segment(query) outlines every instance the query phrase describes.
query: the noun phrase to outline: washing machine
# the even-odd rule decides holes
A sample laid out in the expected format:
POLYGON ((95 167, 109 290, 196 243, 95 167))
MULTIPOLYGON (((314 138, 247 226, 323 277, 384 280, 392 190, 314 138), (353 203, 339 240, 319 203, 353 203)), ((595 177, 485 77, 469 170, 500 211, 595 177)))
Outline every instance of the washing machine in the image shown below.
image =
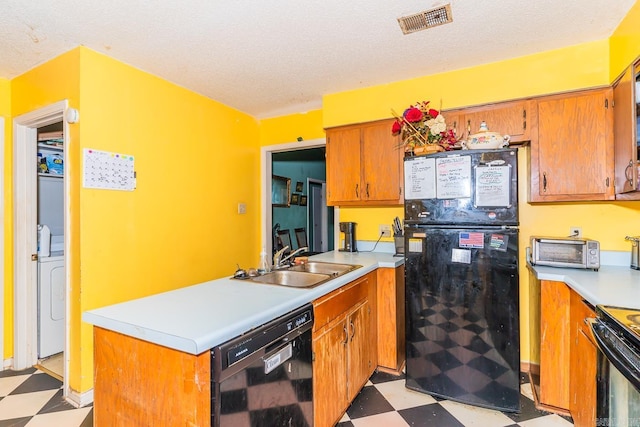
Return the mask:
POLYGON ((64 256, 61 252, 52 252, 50 257, 40 257, 38 264, 38 358, 42 359, 64 351, 65 316, 65 279, 64 256))

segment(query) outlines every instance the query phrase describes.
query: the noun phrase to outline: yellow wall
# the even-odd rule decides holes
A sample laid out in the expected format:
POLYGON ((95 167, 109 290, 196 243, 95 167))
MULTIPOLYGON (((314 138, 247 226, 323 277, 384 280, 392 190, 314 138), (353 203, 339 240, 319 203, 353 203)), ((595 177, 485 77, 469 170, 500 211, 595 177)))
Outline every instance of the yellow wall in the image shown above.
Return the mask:
POLYGON ((286 143, 297 141, 299 137, 306 141, 325 137, 325 133, 322 127, 322 110, 316 110, 308 112, 295 114, 267 119, 260 120, 260 145, 263 146, 286 143))
MULTIPOLYGON (((85 48, 78 48, 12 80, 14 116, 65 98, 80 112, 80 123, 71 126, 71 142, 66 148, 68 156, 65 177, 70 183, 71 220, 74 226, 70 233, 72 250, 69 258, 72 291, 71 312, 71 371, 69 377, 71 389, 84 392, 92 388, 92 330, 90 325, 80 322, 81 313, 90 309, 194 284, 232 274, 237 265, 255 265, 259 251, 259 177, 258 122, 250 116, 85 48), (84 147, 134 155, 138 187, 132 192, 86 189, 81 186, 82 151, 84 147), (243 215, 237 213, 238 202, 247 203, 247 213, 243 215)), ((6 327, 5 336, 11 336, 11 329, 6 327)))
POLYGON ((637 59, 640 55, 640 2, 635 2, 631 9, 625 17, 609 40, 611 53, 610 60, 610 76, 612 80, 621 74, 626 67, 637 59))

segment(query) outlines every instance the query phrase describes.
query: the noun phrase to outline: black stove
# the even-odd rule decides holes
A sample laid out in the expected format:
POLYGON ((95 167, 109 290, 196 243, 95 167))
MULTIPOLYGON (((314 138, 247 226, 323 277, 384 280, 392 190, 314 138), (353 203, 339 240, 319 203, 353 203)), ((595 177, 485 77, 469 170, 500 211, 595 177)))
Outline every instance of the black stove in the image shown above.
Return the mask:
POLYGON ((618 307, 597 305, 596 310, 597 315, 611 328, 627 340, 637 348, 640 348, 640 309, 634 309, 618 307))

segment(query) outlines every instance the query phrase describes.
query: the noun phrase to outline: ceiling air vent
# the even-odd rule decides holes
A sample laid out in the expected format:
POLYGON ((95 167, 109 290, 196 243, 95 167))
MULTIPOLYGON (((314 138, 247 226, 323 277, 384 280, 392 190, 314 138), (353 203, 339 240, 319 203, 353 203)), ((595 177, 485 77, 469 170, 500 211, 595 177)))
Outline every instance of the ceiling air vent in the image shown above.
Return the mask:
POLYGON ((427 29, 436 26, 452 22, 451 8, 449 4, 430 10, 404 17, 398 18, 398 21, 403 33, 408 34, 427 29))

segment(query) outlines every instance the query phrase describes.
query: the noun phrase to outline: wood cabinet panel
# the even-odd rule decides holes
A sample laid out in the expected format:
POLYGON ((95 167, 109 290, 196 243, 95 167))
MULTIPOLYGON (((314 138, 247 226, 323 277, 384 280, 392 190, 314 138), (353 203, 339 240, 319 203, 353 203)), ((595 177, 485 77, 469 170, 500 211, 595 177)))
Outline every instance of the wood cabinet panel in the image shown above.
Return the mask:
POLYGON ((371 310, 369 303, 366 301, 360 305, 349 315, 347 328, 349 335, 347 378, 348 378, 347 397, 348 401, 351 402, 368 380, 375 367, 371 363, 372 348, 374 344, 369 335, 371 330, 370 326, 371 310))
POLYGON ((343 318, 333 323, 315 336, 313 340, 314 362, 313 368, 314 372, 313 387, 314 393, 313 397, 314 403, 314 425, 318 427, 330 427, 335 425, 342 415, 349 403, 346 397, 347 383, 346 384, 348 334, 346 320, 343 318))
POLYGON ((613 113, 610 107, 612 92, 610 88, 540 98, 537 102, 537 136, 531 139, 531 185, 529 197, 531 202, 548 201, 610 200, 615 198, 613 188, 613 113))
POLYGON ((635 90, 638 70, 640 66, 640 62, 628 67, 613 85, 614 138, 615 166, 615 173, 614 184, 617 199, 626 200, 640 200, 640 192, 638 188, 638 172, 639 160, 637 131, 639 111, 637 107, 635 90))
POLYGON ((210 424, 210 390, 211 386, 210 353, 206 352, 196 356, 137 339, 98 327, 94 327, 94 423, 95 427, 129 426, 133 427, 190 425, 203 426, 210 424))
POLYGON ((387 201, 397 203, 402 202, 402 170, 404 151, 399 145, 399 138, 391 136, 391 121, 385 121, 368 126, 364 126, 362 130, 362 157, 364 186, 361 198, 368 201, 387 201))
POLYGON ((400 138, 391 134, 392 119, 327 129, 327 167, 328 205, 360 206, 367 205, 400 205, 403 201, 403 160, 404 152, 400 147, 400 138))
POLYGON ((393 268, 378 268, 377 273, 377 335, 378 369, 396 374, 400 374, 405 361, 405 323, 404 266, 393 268))
POLYGON ((342 128, 333 130, 327 133, 327 187, 329 200, 342 201, 356 201, 360 200, 360 182, 361 178, 360 147, 360 128, 342 128))
POLYGON ((321 314, 320 327, 313 330, 313 344, 314 360, 313 364, 314 386, 314 422, 316 427, 330 427, 335 425, 356 395, 374 371, 377 361, 375 349, 376 336, 375 325, 375 314, 376 300, 375 289, 376 281, 375 272, 372 272, 313 302, 315 312, 321 314), (335 316, 327 322, 323 321, 328 316, 335 316))
POLYGON ((580 427, 591 427, 596 425, 596 412, 597 364, 597 351, 595 345, 591 340, 588 328, 584 321, 585 318, 595 318, 595 312, 588 306, 576 292, 571 291, 571 331, 572 337, 570 350, 571 354, 570 403, 570 410, 575 426, 580 427))
POLYGON ((511 143, 519 143, 531 140, 531 116, 535 114, 535 101, 529 100, 513 101, 445 111, 442 114, 449 129, 453 129, 457 138, 466 139, 470 135, 478 132, 482 121, 486 122, 489 130, 511 137, 511 143))
POLYGON ((548 281, 541 281, 541 320, 540 367, 540 384, 539 403, 557 412, 568 413, 569 409, 570 377, 569 371, 570 361, 570 288, 562 282, 548 281))
POLYGON ((527 121, 527 115, 530 114, 530 101, 517 101, 515 102, 508 102, 470 109, 464 113, 464 124, 465 136, 479 132, 481 121, 485 121, 490 131, 498 132, 502 135, 509 135, 512 142, 520 142, 529 140, 529 127, 527 121))

